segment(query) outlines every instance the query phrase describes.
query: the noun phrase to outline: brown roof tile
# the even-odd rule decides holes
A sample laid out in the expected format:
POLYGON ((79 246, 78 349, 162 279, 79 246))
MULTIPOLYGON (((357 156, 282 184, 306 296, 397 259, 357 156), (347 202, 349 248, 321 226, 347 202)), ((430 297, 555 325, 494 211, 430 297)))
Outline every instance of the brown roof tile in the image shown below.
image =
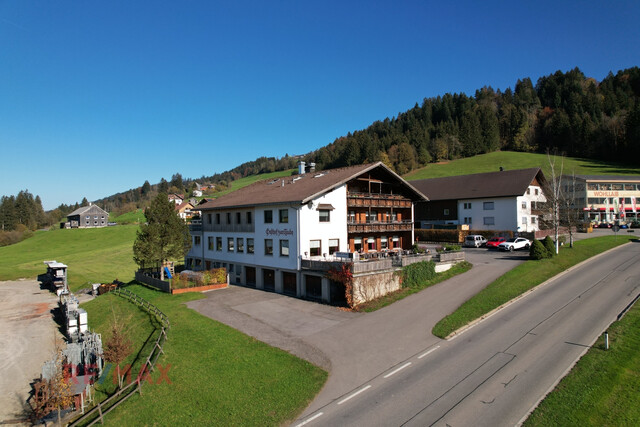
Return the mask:
POLYGON ((438 200, 454 200, 478 198, 520 196, 524 194, 527 188, 536 178, 540 181, 544 181, 544 177, 539 167, 515 170, 494 172, 437 178, 410 181, 411 184, 433 201, 438 200))
POLYGON ((304 204, 315 198, 336 188, 350 180, 364 173, 377 169, 388 175, 390 179, 400 182, 407 188, 407 192, 412 194, 414 200, 425 201, 425 196, 380 162, 326 170, 274 179, 260 181, 203 204, 197 207, 201 210, 229 208, 279 204, 304 204))

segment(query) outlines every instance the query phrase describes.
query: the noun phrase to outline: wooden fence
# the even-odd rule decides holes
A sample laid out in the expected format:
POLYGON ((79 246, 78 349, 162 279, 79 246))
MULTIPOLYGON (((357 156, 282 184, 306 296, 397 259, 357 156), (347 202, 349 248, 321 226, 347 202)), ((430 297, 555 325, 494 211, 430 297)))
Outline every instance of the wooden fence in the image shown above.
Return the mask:
POLYGON ((158 337, 144 363, 135 381, 117 390, 114 394, 103 401, 96 404, 96 406, 68 425, 75 426, 87 422, 94 417, 97 412, 97 417, 85 425, 90 426, 98 422, 104 425, 104 416, 110 412, 131 396, 137 391, 142 396, 142 384, 146 379, 146 375, 153 371, 160 354, 164 354, 163 349, 163 345, 167 339, 167 335, 166 331, 170 328, 169 318, 154 305, 136 294, 124 289, 119 288, 111 292, 123 297, 150 313, 155 315, 158 320, 162 325, 158 337))

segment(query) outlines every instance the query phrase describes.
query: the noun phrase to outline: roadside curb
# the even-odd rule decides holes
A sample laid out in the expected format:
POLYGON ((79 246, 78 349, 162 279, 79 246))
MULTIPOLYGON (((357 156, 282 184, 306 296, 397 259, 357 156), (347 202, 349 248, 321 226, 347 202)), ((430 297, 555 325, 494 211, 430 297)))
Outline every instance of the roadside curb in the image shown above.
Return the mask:
POLYGON ((618 249, 624 247, 633 242, 628 242, 619 246, 618 246, 588 258, 581 262, 563 271, 528 290, 503 304, 484 315, 476 319, 447 335, 444 339, 448 341, 453 340, 468 330, 474 327, 503 309, 524 298, 536 290, 545 286, 551 282, 561 277, 588 262, 598 258, 618 249))

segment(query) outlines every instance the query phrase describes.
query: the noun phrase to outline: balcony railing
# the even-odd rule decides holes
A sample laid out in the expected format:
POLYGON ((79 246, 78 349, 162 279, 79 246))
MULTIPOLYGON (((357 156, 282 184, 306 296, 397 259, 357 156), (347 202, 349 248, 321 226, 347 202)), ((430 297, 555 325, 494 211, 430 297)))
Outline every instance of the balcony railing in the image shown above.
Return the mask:
POLYGON ((362 222, 348 221, 348 233, 363 233, 376 232, 399 231, 411 231, 412 229, 413 222, 409 220, 404 221, 390 221, 386 222, 382 221, 375 221, 363 223, 362 222))
POLYGON ((347 203, 348 207, 387 207, 406 208, 410 208, 412 204, 410 200, 400 195, 364 193, 349 192, 347 196, 347 203))

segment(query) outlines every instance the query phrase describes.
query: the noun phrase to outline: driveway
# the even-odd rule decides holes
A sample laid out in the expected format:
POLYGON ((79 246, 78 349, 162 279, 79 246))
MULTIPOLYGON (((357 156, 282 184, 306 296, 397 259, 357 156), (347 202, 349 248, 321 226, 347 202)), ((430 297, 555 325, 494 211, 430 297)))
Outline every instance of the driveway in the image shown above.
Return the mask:
POLYGON ((0 343, 0 424, 7 423, 14 424, 25 418, 25 406, 31 390, 31 382, 40 376, 42 365, 53 356, 56 341, 62 344, 62 337, 50 311, 57 306, 57 295, 46 289, 41 289, 39 282, 32 279, 0 282, 0 343))
POLYGON ((393 365, 439 341, 430 331, 435 323, 497 278, 525 260, 529 252, 501 253, 484 249, 466 249, 467 259, 475 265, 470 271, 424 290, 373 313, 353 313, 331 306, 314 303, 264 291, 235 286, 206 293, 206 299, 189 302, 188 306, 211 318, 217 320, 271 345, 281 348, 328 370, 330 375, 326 385, 304 413, 308 414, 334 400, 393 365))

